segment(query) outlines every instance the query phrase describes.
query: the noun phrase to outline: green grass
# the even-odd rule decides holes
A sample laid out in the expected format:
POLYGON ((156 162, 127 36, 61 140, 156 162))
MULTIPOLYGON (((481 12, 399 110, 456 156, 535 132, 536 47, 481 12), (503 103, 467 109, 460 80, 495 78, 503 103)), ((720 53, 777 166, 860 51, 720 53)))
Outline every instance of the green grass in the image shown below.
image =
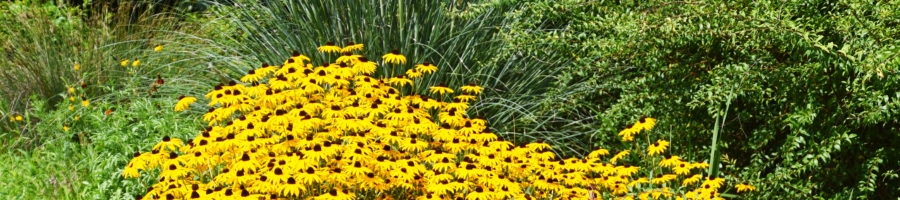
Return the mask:
MULTIPOLYGON (((536 113, 541 101, 561 68, 555 67, 569 63, 564 57, 551 52, 519 52, 504 56, 498 55, 512 45, 496 37, 508 22, 504 14, 520 5, 513 4, 470 12, 467 6, 469 1, 448 2, 433 0, 422 1, 402 0, 387 0, 383 1, 308 1, 301 3, 274 1, 266 5, 245 3, 241 9, 222 9, 216 14, 225 17, 240 34, 228 35, 229 41, 211 41, 215 49, 227 49, 220 53, 209 55, 215 67, 225 71, 226 79, 236 80, 250 69, 258 67, 263 63, 280 65, 294 51, 313 56, 313 65, 320 65, 325 56, 316 52, 316 48, 330 41, 341 46, 351 42, 365 44, 364 57, 378 58, 396 48, 410 60, 404 65, 382 67, 375 75, 379 77, 401 74, 416 64, 427 62, 435 63, 439 68, 438 72, 425 77, 425 84, 417 85, 415 89, 420 93, 427 93, 429 87, 443 82, 454 88, 473 82, 486 88, 484 93, 470 111, 471 116, 485 115, 494 131, 509 139, 534 140, 521 132, 533 132, 553 129, 545 127, 564 120, 547 113, 536 113)), ((541 137, 546 140, 558 140, 553 137, 541 137)), ((586 149, 572 149, 572 151, 586 152, 586 149)))

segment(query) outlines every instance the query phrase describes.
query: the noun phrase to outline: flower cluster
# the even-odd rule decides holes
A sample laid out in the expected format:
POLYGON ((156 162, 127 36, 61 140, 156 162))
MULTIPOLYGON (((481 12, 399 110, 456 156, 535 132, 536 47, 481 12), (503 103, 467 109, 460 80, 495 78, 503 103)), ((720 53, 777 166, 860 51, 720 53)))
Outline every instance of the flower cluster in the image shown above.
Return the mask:
MULTIPOLYGON (((146 191, 142 199, 223 199, 240 198, 263 199, 550 199, 650 198, 673 197, 688 199, 718 199, 723 179, 689 175, 709 164, 687 162, 676 156, 663 156, 669 143, 661 140, 649 146, 647 156, 660 159, 657 173, 666 171, 658 176, 642 177, 642 167, 626 164, 630 150, 624 150, 608 158, 609 150, 597 149, 584 158, 558 158, 549 144, 541 142, 517 145, 494 134, 483 117, 469 117, 467 110, 484 88, 472 83, 455 90, 443 84, 429 88, 438 98, 415 94, 402 89, 418 83, 406 77, 416 78, 436 72, 437 66, 426 62, 410 68, 406 74, 388 78, 371 77, 379 64, 355 53, 362 51, 362 44, 350 44, 342 48, 329 43, 317 49, 324 53, 344 54, 333 63, 312 64, 310 58, 296 52, 280 66, 265 64, 249 71, 240 81, 217 86, 205 96, 210 108, 203 118, 210 126, 188 141, 166 136, 148 152, 137 152, 124 170, 123 177, 135 178, 152 169, 160 169, 157 182, 146 191), (682 194, 671 188, 682 186, 696 188, 682 194), (456 91, 463 91, 458 96, 448 97, 456 91)), ((396 50, 382 57, 384 63, 405 64, 407 59, 396 50)), ((655 118, 642 118, 632 136, 655 126, 655 118)), ((184 110, 197 101, 195 97, 181 97, 174 110, 184 110)))

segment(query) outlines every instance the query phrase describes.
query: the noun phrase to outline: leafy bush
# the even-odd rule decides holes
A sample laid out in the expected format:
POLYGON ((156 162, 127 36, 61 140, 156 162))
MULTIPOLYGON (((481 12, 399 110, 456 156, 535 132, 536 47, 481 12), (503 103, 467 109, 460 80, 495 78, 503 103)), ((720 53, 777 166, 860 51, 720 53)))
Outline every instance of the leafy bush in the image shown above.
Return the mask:
MULTIPOLYGON (((900 20, 898 3, 851 1, 840 2, 824 1, 709 1, 687 2, 652 1, 534 1, 489 1, 487 6, 519 3, 524 5, 506 15, 511 24, 500 32, 510 49, 525 52, 553 51, 572 56, 573 61, 556 79, 557 88, 545 103, 545 112, 557 113, 572 123, 586 123, 585 128, 597 130, 595 134, 572 136, 576 138, 598 138, 601 144, 615 143, 618 139, 605 133, 619 129, 636 116, 647 115, 663 119, 658 129, 670 131, 677 136, 672 141, 688 145, 674 150, 692 157, 711 157, 722 162, 727 173, 755 179, 760 184, 762 198, 885 198, 897 196, 900 183, 895 170, 900 167, 897 147, 887 141, 898 141, 898 112, 900 93, 896 84, 900 62, 896 26, 900 20), (719 137, 717 148, 722 152, 711 156, 707 153, 714 137, 719 137), (721 127, 722 133, 714 133, 715 127, 721 127)), ((555 134, 544 134, 544 138, 559 137, 555 134)), ((592 145, 583 143, 565 143, 569 145, 592 145)))

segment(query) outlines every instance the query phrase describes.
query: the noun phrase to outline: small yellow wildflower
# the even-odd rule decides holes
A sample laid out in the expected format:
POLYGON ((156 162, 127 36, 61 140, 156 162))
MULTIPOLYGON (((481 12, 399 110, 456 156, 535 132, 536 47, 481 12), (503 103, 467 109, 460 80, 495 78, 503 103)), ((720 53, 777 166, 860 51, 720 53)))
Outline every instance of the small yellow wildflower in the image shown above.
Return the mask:
POLYGON ((140 65, 141 61, 139 60, 135 60, 132 64, 133 67, 136 67, 140 65))
POLYGON ((69 87, 68 90, 69 93, 72 94, 70 93, 75 93, 75 88, 73 87, 69 87))
POLYGON ((154 49, 155 52, 159 52, 163 50, 163 46, 161 45, 157 45, 154 49))
POLYGON ((76 71, 81 69, 81 68, 80 64, 76 63, 74 66, 74 68, 76 71))
POLYGON ((120 62, 122 63, 120 63, 122 67, 128 66, 127 65, 131 62, 127 59, 124 60, 120 62))
POLYGON ((16 115, 15 117, 15 121, 23 121, 23 117, 20 115, 16 115))
POLYGON ((69 130, 69 129, 68 125, 64 125, 63 128, 64 132, 68 132, 69 130))
POLYGON ((84 107, 88 107, 90 104, 89 100, 85 99, 83 99, 81 103, 82 106, 84 107))
POLYGON ((384 59, 385 63, 402 64, 405 64, 407 60, 405 56, 401 54, 400 54, 399 50, 395 49, 390 53, 386 54, 382 57, 384 59))

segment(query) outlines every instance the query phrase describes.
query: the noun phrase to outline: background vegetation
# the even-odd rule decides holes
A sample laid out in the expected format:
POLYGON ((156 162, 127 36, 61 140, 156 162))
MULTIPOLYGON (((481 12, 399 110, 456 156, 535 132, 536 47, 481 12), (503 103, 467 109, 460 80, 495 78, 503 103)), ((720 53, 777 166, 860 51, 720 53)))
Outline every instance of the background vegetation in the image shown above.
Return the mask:
POLYGON ((310 56, 324 41, 365 43, 368 53, 398 49, 415 60, 395 71, 426 61, 436 63, 440 70, 428 80, 428 86, 443 82, 456 87, 473 81, 487 88, 473 114, 487 116, 490 126, 506 138, 523 142, 541 139, 552 143, 562 156, 579 156, 596 147, 623 148, 614 134, 643 114, 660 119, 657 129, 679 145, 670 150, 689 159, 721 164, 722 175, 735 181, 735 176, 760 187, 750 198, 827 199, 882 199, 900 196, 900 151, 893 143, 900 142, 900 104, 898 31, 900 3, 810 0, 800 1, 586 1, 564 0, 425 1, 397 0, 393 1, 302 2, 267 1, 263 4, 241 1, 170 4, 160 1, 96 1, 80 4, 20 1, 0 3, 0 77, 0 144, 0 162, 13 164, 0 165, 0 197, 27 199, 125 199, 142 192, 150 180, 124 180, 120 172, 134 151, 145 151, 164 135, 191 136, 203 127, 197 120, 206 108, 195 108, 187 115, 171 112, 176 97, 182 94, 199 96, 217 83, 231 81, 263 63, 277 64, 295 50, 310 56), (86 108, 67 100, 67 87, 76 87, 92 104, 86 108), (120 66, 124 59, 143 61, 139 66, 120 66), (154 89, 157 74, 166 82, 154 89), (159 53, 152 49, 159 44, 165 48, 159 53), (8 120, 22 114, 24 121, 8 120))

